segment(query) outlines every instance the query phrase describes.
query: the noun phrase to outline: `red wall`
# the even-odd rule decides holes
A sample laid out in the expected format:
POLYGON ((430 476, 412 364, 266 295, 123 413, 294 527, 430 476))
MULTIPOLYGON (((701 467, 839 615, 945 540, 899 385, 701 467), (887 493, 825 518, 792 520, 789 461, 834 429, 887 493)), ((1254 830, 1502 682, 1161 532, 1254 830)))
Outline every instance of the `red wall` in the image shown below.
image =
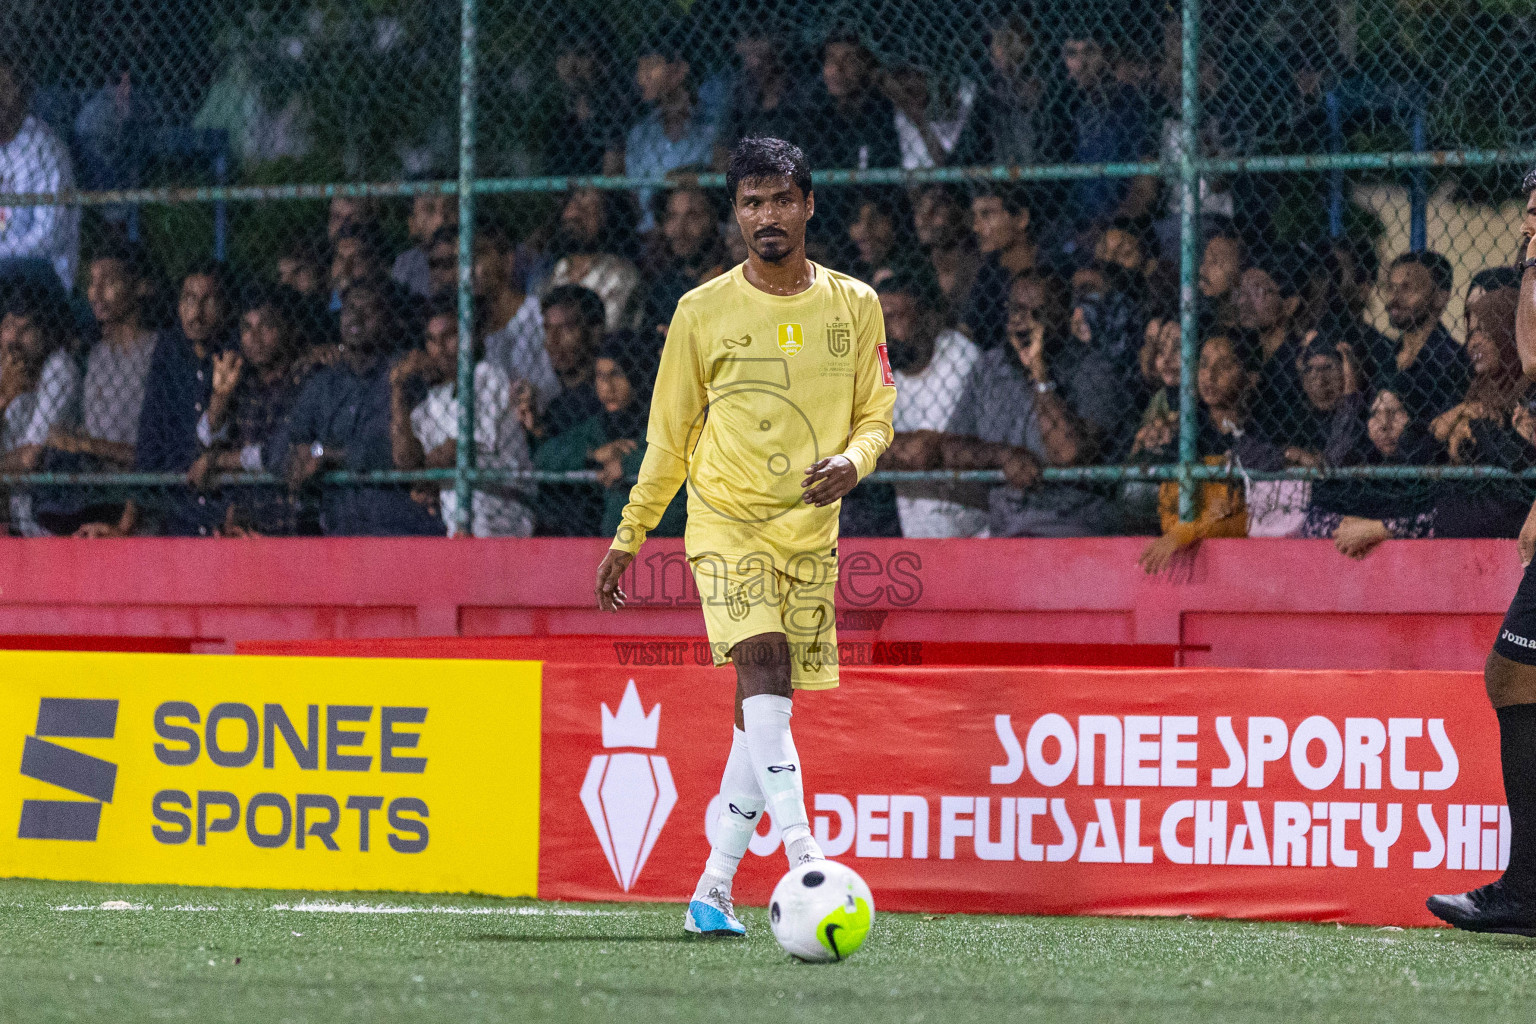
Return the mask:
MULTIPOLYGON (((963 640, 1210 645, 1210 652, 1188 652, 1185 664, 1260 667, 1479 669, 1521 573, 1512 541, 1410 541, 1386 543, 1360 563, 1344 559, 1327 541, 1235 540, 1206 542, 1170 575, 1148 579, 1134 563, 1144 539, 1075 540, 848 541, 841 544, 840 640, 963 640)), ((702 617, 686 595, 680 541, 652 541, 641 554, 649 568, 670 562, 664 587, 643 581, 630 589, 644 599, 614 616, 596 611, 592 596, 594 570, 606 545, 600 540, 459 541, 432 539, 253 540, 60 540, 0 540, 0 634, 116 634, 200 638, 199 650, 229 650, 235 640, 415 636, 590 633, 703 635, 702 617)))

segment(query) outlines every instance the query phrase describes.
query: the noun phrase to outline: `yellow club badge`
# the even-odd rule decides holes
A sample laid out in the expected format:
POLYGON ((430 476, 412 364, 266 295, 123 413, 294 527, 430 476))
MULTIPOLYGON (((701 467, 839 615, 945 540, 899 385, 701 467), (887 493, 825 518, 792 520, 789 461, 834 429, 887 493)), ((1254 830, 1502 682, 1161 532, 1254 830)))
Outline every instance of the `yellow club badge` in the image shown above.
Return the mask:
POLYGON ((778 324, 777 333, 778 346, 786 355, 795 356, 804 346, 804 332, 801 324, 795 323, 778 324))

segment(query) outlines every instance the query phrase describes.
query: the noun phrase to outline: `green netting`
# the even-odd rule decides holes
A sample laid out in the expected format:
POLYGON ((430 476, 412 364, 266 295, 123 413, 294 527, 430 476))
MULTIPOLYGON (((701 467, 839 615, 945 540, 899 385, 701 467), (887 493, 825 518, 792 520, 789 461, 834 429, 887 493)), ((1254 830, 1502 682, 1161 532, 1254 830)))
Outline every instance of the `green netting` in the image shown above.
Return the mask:
POLYGON ((611 528, 641 458, 648 379, 679 296, 745 258, 719 171, 744 134, 781 135, 803 148, 817 174, 810 256, 882 289, 898 382, 897 444, 843 506, 844 535, 909 536, 1157 533, 1181 515, 1203 535, 1335 535, 1346 519, 1388 536, 1510 535, 1529 508, 1536 425, 1513 348, 1513 288, 1522 242, 1522 173, 1536 156, 1536 113, 1520 88, 1536 15, 1525 3, 1299 0, 1277 3, 955 2, 519 2, 139 0, 74 5, 22 0, 0 16, 0 282, 7 316, 0 328, 0 471, 11 533, 429 533, 598 535, 611 528), (957 425, 1014 456, 959 473, 933 439, 957 425), (630 382, 623 402, 597 376, 630 382))

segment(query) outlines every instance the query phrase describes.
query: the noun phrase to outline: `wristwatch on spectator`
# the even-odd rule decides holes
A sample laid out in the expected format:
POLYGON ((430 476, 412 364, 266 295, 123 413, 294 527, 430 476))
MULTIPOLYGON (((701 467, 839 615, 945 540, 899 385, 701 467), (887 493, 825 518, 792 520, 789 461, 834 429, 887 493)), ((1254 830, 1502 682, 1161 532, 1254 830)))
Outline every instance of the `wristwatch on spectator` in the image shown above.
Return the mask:
POLYGON ((325 454, 325 449, 322 443, 318 440, 313 442, 310 449, 310 453, 313 458, 318 461, 323 459, 325 454))
POLYGON ((1058 385, 1053 381, 1048 380, 1044 381, 1034 381, 1034 389, 1040 394, 1044 394, 1055 391, 1058 385))
POLYGON ((1529 258, 1517 262, 1516 267, 1522 271, 1522 275, 1525 270, 1536 267, 1536 258, 1529 258))

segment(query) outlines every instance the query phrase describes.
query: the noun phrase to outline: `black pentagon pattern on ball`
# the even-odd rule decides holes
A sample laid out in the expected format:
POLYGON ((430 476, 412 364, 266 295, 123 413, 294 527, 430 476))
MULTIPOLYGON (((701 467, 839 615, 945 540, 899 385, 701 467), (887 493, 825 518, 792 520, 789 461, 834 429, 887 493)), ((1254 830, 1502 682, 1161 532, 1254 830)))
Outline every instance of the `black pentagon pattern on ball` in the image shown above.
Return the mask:
POLYGON ((771 920, 774 925, 778 925, 781 915, 780 904, 776 901, 771 904, 770 911, 771 920))
POLYGON ((810 871, 805 874, 802 879, 802 884, 807 888, 814 888, 819 886, 825 882, 825 874, 820 871, 810 871))

